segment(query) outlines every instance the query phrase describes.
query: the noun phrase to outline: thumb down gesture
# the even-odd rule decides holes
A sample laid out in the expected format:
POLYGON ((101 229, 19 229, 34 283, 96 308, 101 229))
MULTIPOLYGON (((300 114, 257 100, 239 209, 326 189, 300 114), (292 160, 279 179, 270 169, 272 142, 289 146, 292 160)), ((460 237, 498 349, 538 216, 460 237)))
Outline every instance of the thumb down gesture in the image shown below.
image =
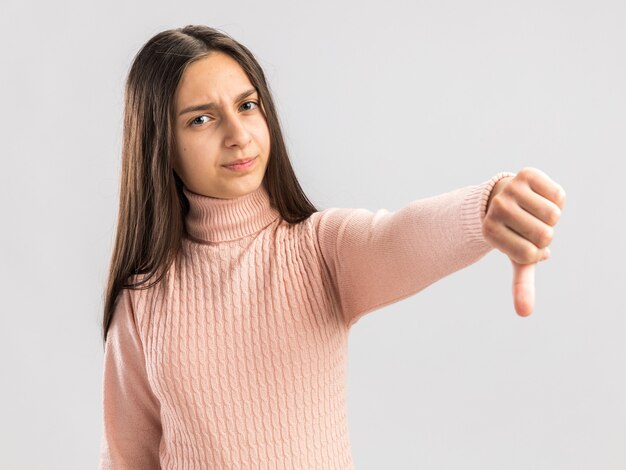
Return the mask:
POLYGON ((508 256, 512 264, 513 275, 512 288, 515 309, 518 315, 525 317, 533 312, 535 297, 535 267, 538 262, 546 260, 550 255, 549 245, 554 238, 554 227, 560 218, 565 201, 565 190, 542 171, 531 167, 525 167, 514 176, 506 177, 498 181, 492 190, 487 205, 487 209, 482 228, 484 237, 488 243, 508 256))

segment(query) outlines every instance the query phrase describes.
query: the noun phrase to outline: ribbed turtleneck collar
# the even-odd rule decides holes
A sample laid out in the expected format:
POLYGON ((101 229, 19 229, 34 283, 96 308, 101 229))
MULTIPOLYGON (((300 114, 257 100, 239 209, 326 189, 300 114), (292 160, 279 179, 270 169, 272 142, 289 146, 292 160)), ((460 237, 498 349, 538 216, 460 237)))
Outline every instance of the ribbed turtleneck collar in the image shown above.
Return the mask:
POLYGON ((269 194, 262 183, 256 190, 239 197, 226 199, 211 197, 195 193, 183 186, 183 191, 190 204, 189 212, 185 219, 185 225, 190 236, 200 241, 207 242, 217 242, 238 239, 256 233, 271 223, 280 215, 279 211, 271 206, 269 194))

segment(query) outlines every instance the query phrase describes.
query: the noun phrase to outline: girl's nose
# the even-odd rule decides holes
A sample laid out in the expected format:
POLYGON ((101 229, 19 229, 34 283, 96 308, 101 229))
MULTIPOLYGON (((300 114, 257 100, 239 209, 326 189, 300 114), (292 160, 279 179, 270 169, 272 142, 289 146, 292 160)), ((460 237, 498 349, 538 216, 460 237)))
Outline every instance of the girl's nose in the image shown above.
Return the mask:
POLYGON ((251 135, 240 118, 235 115, 225 117, 226 127, 227 127, 226 140, 226 144, 229 146, 233 145, 246 146, 251 140, 251 135))

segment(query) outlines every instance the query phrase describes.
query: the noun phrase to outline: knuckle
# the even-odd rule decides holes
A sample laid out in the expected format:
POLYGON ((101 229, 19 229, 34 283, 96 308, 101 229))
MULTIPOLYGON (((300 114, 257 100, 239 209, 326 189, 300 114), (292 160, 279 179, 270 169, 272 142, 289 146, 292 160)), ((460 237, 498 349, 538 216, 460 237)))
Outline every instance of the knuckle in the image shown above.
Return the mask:
POLYGON ((541 248, 548 246, 551 242, 553 238, 554 234, 554 230, 550 227, 548 228, 542 229, 538 235, 538 241, 541 248))
POLYGON ((526 166, 519 172, 521 173, 526 177, 528 177, 535 173, 536 171, 536 169, 532 167, 528 166, 526 166))
POLYGON ((538 257, 537 252, 537 248, 529 246, 522 249, 520 253, 520 263, 523 264, 528 264, 534 262, 537 258, 538 257))
POLYGON ((490 207, 490 210, 496 215, 501 216, 505 214, 507 205, 503 200, 501 197, 497 197, 492 200, 490 207))
POLYGON ((554 208, 554 209, 550 211, 547 218, 548 218, 549 222, 551 225, 555 225, 558 221, 560 219, 561 213, 560 209, 556 208, 554 208))
POLYGON ((504 186, 500 192, 500 195, 509 196, 513 194, 513 190, 516 186, 518 183, 514 178, 510 178, 507 180, 509 180, 507 184, 505 185, 504 186))
POLYGON ((527 177, 529 172, 529 167, 523 167, 517 174, 521 180, 527 177))

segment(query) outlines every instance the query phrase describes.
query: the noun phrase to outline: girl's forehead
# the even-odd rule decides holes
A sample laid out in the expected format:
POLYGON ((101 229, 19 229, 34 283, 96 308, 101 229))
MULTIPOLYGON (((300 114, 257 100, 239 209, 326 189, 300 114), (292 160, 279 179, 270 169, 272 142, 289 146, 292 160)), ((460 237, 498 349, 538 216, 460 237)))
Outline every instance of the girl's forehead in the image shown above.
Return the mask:
POLYGON ((202 86, 208 83, 225 86, 232 82, 236 83, 241 82, 249 82, 247 75, 237 61, 226 54, 220 53, 214 53, 214 54, 204 57, 193 62, 188 65, 181 79, 181 84, 186 84, 202 86))
POLYGON ((226 54, 220 53, 215 53, 209 56, 199 59, 188 65, 177 88, 177 100, 200 99, 216 100, 223 98, 234 98, 244 91, 253 87, 247 75, 238 63, 232 58, 226 54))

